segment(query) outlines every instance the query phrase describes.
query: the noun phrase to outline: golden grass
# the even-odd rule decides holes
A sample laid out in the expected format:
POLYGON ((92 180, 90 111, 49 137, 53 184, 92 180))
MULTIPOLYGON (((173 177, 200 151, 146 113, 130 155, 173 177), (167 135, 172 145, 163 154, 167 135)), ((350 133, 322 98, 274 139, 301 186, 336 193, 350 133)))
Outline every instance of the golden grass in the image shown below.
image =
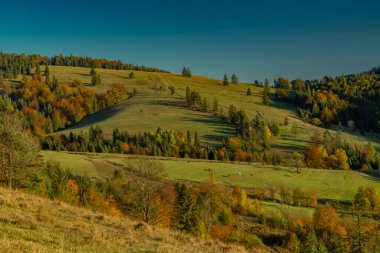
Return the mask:
POLYGON ((31 195, 18 191, 0 188, 0 198, 6 203, 0 204, 0 252, 4 253, 11 252, 105 252, 225 252, 247 252, 243 247, 225 244, 215 241, 199 239, 182 233, 147 225, 125 218, 115 218, 91 211, 86 209, 73 207, 58 201, 53 201, 31 195))

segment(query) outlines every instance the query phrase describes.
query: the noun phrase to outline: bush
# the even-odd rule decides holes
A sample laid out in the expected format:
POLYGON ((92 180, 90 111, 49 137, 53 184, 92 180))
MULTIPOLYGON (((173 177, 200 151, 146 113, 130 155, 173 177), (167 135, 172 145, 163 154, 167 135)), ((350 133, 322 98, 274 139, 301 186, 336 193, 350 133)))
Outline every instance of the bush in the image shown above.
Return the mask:
POLYGON ((258 238, 255 234, 251 234, 240 230, 236 231, 228 238, 228 241, 232 243, 236 243, 245 245, 248 249, 256 248, 260 248, 264 246, 264 245, 260 238, 258 238))

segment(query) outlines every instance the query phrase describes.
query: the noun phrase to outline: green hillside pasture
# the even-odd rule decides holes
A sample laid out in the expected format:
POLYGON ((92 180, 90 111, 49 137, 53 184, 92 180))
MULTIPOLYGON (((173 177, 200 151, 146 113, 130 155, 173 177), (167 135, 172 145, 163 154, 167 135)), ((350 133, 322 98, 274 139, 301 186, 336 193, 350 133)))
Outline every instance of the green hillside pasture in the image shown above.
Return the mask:
POLYGON ((204 181, 208 180, 208 169, 214 169, 218 180, 224 183, 234 185, 239 185, 247 187, 264 186, 286 186, 293 189, 297 187, 302 187, 308 189, 317 193, 318 198, 322 198, 342 200, 353 200, 355 194, 359 186, 372 186, 380 191, 380 179, 359 172, 349 171, 326 170, 308 169, 302 169, 300 175, 294 169, 271 166, 231 164, 227 163, 194 162, 178 161, 162 161, 168 173, 168 177, 174 179, 180 179, 200 181, 204 181))
MULTIPOLYGON (((316 130, 323 131, 325 130, 301 121, 298 116, 296 106, 284 102, 272 100, 271 106, 262 105, 262 87, 255 86, 248 84, 232 84, 228 86, 221 85, 222 81, 208 77, 194 76, 190 78, 175 74, 163 73, 154 73, 134 71, 136 79, 129 79, 128 75, 132 71, 124 70, 96 69, 101 76, 102 80, 102 84, 91 88, 98 92, 103 92, 111 88, 116 84, 120 84, 129 91, 136 89, 138 93, 144 95, 134 98, 143 100, 139 104, 145 104, 146 96, 157 96, 153 90, 154 86, 163 88, 163 93, 169 94, 168 86, 176 86, 176 93, 183 98, 187 86, 200 93, 202 97, 206 97, 209 104, 209 108, 212 108, 212 103, 216 99, 222 107, 225 113, 227 113, 229 105, 233 104, 239 108, 244 110, 252 117, 258 113, 264 118, 269 121, 273 120, 277 122, 282 123, 287 116, 290 125, 281 129, 282 133, 280 137, 273 137, 271 141, 272 147, 276 150, 290 152, 297 150, 302 150, 310 144, 310 138, 316 130), (298 135, 294 135, 291 130, 293 125, 298 125, 298 135), (252 96, 247 96, 246 91, 250 87, 252 91, 252 96)), ((60 81, 70 83, 76 78, 81 79, 87 86, 91 80, 89 68, 73 67, 51 66, 49 68, 52 74, 56 76, 60 81)), ((350 131, 345 128, 333 127, 329 130, 334 134, 336 130, 342 131, 342 138, 353 144, 363 145, 370 140, 374 143, 377 149, 380 150, 379 135, 371 134, 364 136, 350 131)), ((143 131, 151 130, 150 126, 146 123, 146 119, 139 116, 146 116, 141 114, 135 116, 140 118, 130 127, 143 131)), ((200 129, 199 133, 204 136, 210 133, 201 133, 203 128, 198 125, 190 126, 194 123, 199 122, 195 120, 190 124, 186 124, 186 129, 200 129)), ((157 105, 150 108, 151 115, 159 115, 163 108, 157 105)), ((173 129, 176 124, 185 124, 178 122, 184 119, 176 119, 175 124, 169 124, 168 128, 173 129)), ((150 122, 154 122, 162 123, 154 118, 150 122)), ((178 109, 178 106, 171 106, 170 109, 178 109)), ((168 122, 166 117, 162 122, 168 122)), ((113 124, 113 119, 108 122, 113 124)), ((127 113, 131 118, 135 117, 127 113)), ((185 113, 192 117, 191 113, 185 113)), ((160 127, 165 128, 164 123, 160 127)), ((116 119, 114 123, 120 122, 116 119)), ((122 110, 129 108, 123 107, 122 110)), ((89 129, 80 129, 86 131, 89 129)), ((131 109, 131 113, 135 109, 131 109)), ((91 118, 88 122, 95 118, 91 118)), ((118 116, 118 114, 111 114, 118 116)), ((89 124, 82 124, 86 126, 89 124)))
MULTIPOLYGON (((232 185, 239 185, 245 187, 286 186, 292 189, 298 187, 302 187, 317 193, 319 199, 353 200, 358 188, 362 186, 368 186, 380 190, 380 180, 378 176, 372 176, 359 172, 352 171, 322 170, 302 168, 300 175, 292 168, 269 166, 263 166, 259 164, 227 163, 198 160, 190 160, 182 159, 174 160, 163 158, 160 161, 164 166, 167 173, 167 178, 175 180, 184 180, 204 182, 208 180, 209 173, 209 169, 215 170, 217 177, 217 181, 232 185)), ((90 159, 87 155, 71 154, 64 152, 52 152, 42 151, 42 155, 47 158, 59 160, 64 167, 72 168, 74 171, 85 172, 97 176, 112 173, 111 169, 106 169, 107 172, 100 166, 87 167, 90 159)), ((137 159, 133 156, 114 154, 100 154, 91 156, 92 160, 100 160, 114 164, 126 165, 130 159, 137 159)))
POLYGON ((208 144, 220 144, 223 139, 229 136, 237 134, 235 128, 219 119, 211 116, 210 114, 190 110, 184 107, 182 102, 179 98, 166 94, 139 94, 118 105, 90 116, 86 118, 74 126, 67 128, 62 132, 73 132, 78 133, 83 132, 87 132, 89 127, 98 125, 102 128, 106 135, 111 138, 113 129, 117 127, 121 130, 126 130, 131 134, 135 134, 148 131, 155 132, 159 126, 164 130, 168 129, 177 131, 181 131, 185 133, 189 129, 193 134, 197 130, 202 142, 208 144))
POLYGON ((117 168, 111 164, 107 162, 102 160, 96 159, 96 156, 90 156, 78 154, 63 152, 45 151, 41 151, 41 154, 44 161, 49 162, 58 162, 62 168, 71 170, 74 174, 85 175, 89 176, 93 178, 97 178, 102 179, 111 176, 112 174, 117 168))

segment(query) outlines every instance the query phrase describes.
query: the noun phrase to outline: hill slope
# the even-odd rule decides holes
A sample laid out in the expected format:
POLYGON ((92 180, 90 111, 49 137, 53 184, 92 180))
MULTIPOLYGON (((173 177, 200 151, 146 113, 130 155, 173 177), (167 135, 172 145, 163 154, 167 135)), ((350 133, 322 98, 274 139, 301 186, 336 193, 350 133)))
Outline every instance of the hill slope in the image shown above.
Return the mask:
MULTIPOLYGON (((304 148, 310 144, 310 138, 315 130, 325 130, 304 122, 299 119, 296 106, 280 101, 272 101, 271 106, 262 105, 262 87, 245 84, 232 84, 228 86, 221 85, 222 81, 206 77, 196 76, 189 78, 174 74, 166 73, 154 73, 134 71, 135 79, 129 79, 129 70, 96 69, 102 79, 102 84, 92 88, 97 92, 104 92, 119 83, 130 92, 136 88, 138 96, 123 104, 116 106, 109 111, 97 114, 90 117, 70 130, 81 131, 87 131, 90 124, 98 124, 109 133, 115 127, 126 129, 131 133, 135 133, 143 131, 154 131, 158 127, 185 131, 189 130, 198 131, 204 143, 214 143, 218 141, 215 136, 223 137, 232 133, 231 128, 218 122, 208 113, 193 112, 182 106, 187 85, 192 90, 199 92, 201 96, 206 98, 210 109, 215 99, 227 113, 229 105, 233 104, 239 108, 244 110, 252 117, 259 113, 268 121, 272 120, 282 123, 286 116, 289 120, 289 126, 281 128, 281 137, 273 137, 271 141, 272 147, 281 151, 291 152, 304 148), (168 86, 176 86, 176 95, 170 96, 168 86), (291 130, 293 125, 298 125, 299 133, 295 137, 291 130), (247 96, 246 91, 249 87, 252 91, 252 96, 247 96), (161 91, 155 91, 153 86, 162 87, 161 91)), ((74 79, 80 79, 86 86, 91 83, 90 68, 73 67, 49 66, 50 72, 63 82, 72 83, 74 79)), ((352 143, 363 144, 371 140, 379 150, 379 135, 369 134, 364 136, 341 127, 334 126, 330 129, 333 133, 337 130, 343 132, 342 136, 352 143)))
MULTIPOLYGON (((161 158, 160 162, 164 167, 166 171, 168 179, 175 180, 185 180, 202 182, 206 182, 209 178, 209 170, 214 169, 218 182, 222 182, 228 185, 238 185, 246 187, 277 187, 286 186, 292 189, 299 187, 311 190, 317 194, 318 198, 322 199, 341 200, 352 201, 359 187, 364 186, 380 190, 380 186, 379 173, 366 174, 362 172, 353 171, 331 170, 321 170, 305 168, 301 168, 301 173, 297 173, 294 168, 264 165, 255 163, 251 164, 245 163, 230 163, 199 160, 161 158)), ((126 166, 134 156, 118 154, 98 154, 88 155, 63 152, 42 151, 42 155, 45 160, 53 160, 59 162, 63 168, 71 169, 74 173, 99 178, 110 177, 114 170, 118 169, 117 165, 126 166)))
POLYGON ((201 240, 184 234, 150 226, 124 218, 118 219, 90 211, 86 209, 73 207, 58 201, 52 201, 16 191, 0 188, 0 252, 7 252, 246 252, 242 247, 222 244, 218 242, 201 240))

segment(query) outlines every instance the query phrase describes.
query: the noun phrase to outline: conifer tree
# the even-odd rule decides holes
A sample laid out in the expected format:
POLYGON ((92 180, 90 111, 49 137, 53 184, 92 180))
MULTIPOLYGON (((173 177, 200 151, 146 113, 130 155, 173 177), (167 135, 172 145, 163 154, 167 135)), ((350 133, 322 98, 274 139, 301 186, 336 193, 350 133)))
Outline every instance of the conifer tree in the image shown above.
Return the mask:
POLYGON ((183 77, 187 77, 187 71, 186 67, 183 67, 182 71, 182 75, 183 77))
POLYGON ((196 203, 192 197, 190 192, 187 187, 183 184, 178 182, 176 185, 176 190, 178 194, 177 199, 178 210, 177 223, 177 228, 182 231, 185 231, 191 233, 197 233, 198 228, 199 224, 199 218, 198 209, 196 203))
POLYGON ((46 76, 50 74, 50 72, 48 66, 49 65, 45 65, 44 75, 46 76))
POLYGON ((231 83, 234 84, 240 83, 239 82, 237 75, 234 73, 231 78, 231 83))
POLYGON ((186 92, 186 102, 187 106, 190 106, 191 96, 191 92, 188 86, 187 85, 186 92))
POLYGON ((46 85, 50 87, 51 83, 50 76, 50 72, 48 67, 47 64, 44 71, 45 77, 45 81, 46 85))
POLYGON ((200 146, 200 142, 199 138, 198 133, 199 132, 195 131, 194 138, 194 145, 195 147, 199 147, 200 146))
POLYGON ((188 130, 187 133, 187 140, 188 144, 191 144, 192 140, 191 132, 188 130))
POLYGON ((223 85, 229 85, 229 81, 227 76, 225 73, 223 80, 223 85))
POLYGON ((90 76, 92 76, 96 75, 96 71, 94 67, 92 67, 90 72, 90 76))
POLYGON ((266 79, 264 84, 263 97, 263 103, 264 105, 268 105, 270 104, 269 93, 269 83, 268 79, 266 79))
POLYGON ((40 65, 38 64, 37 63, 35 73, 40 75, 41 74, 40 65))
POLYGON ((208 111, 208 107, 207 100, 206 98, 203 99, 202 108, 203 112, 207 112, 208 111))
POLYGON ((182 76, 185 77, 192 77, 192 76, 191 72, 189 68, 184 67, 182 71, 182 76))
POLYGON ((219 112, 219 105, 217 100, 215 98, 213 106, 213 112, 216 116, 219 112))
POLYGON ((189 68, 187 68, 187 71, 188 77, 192 77, 192 76, 191 72, 189 68))

